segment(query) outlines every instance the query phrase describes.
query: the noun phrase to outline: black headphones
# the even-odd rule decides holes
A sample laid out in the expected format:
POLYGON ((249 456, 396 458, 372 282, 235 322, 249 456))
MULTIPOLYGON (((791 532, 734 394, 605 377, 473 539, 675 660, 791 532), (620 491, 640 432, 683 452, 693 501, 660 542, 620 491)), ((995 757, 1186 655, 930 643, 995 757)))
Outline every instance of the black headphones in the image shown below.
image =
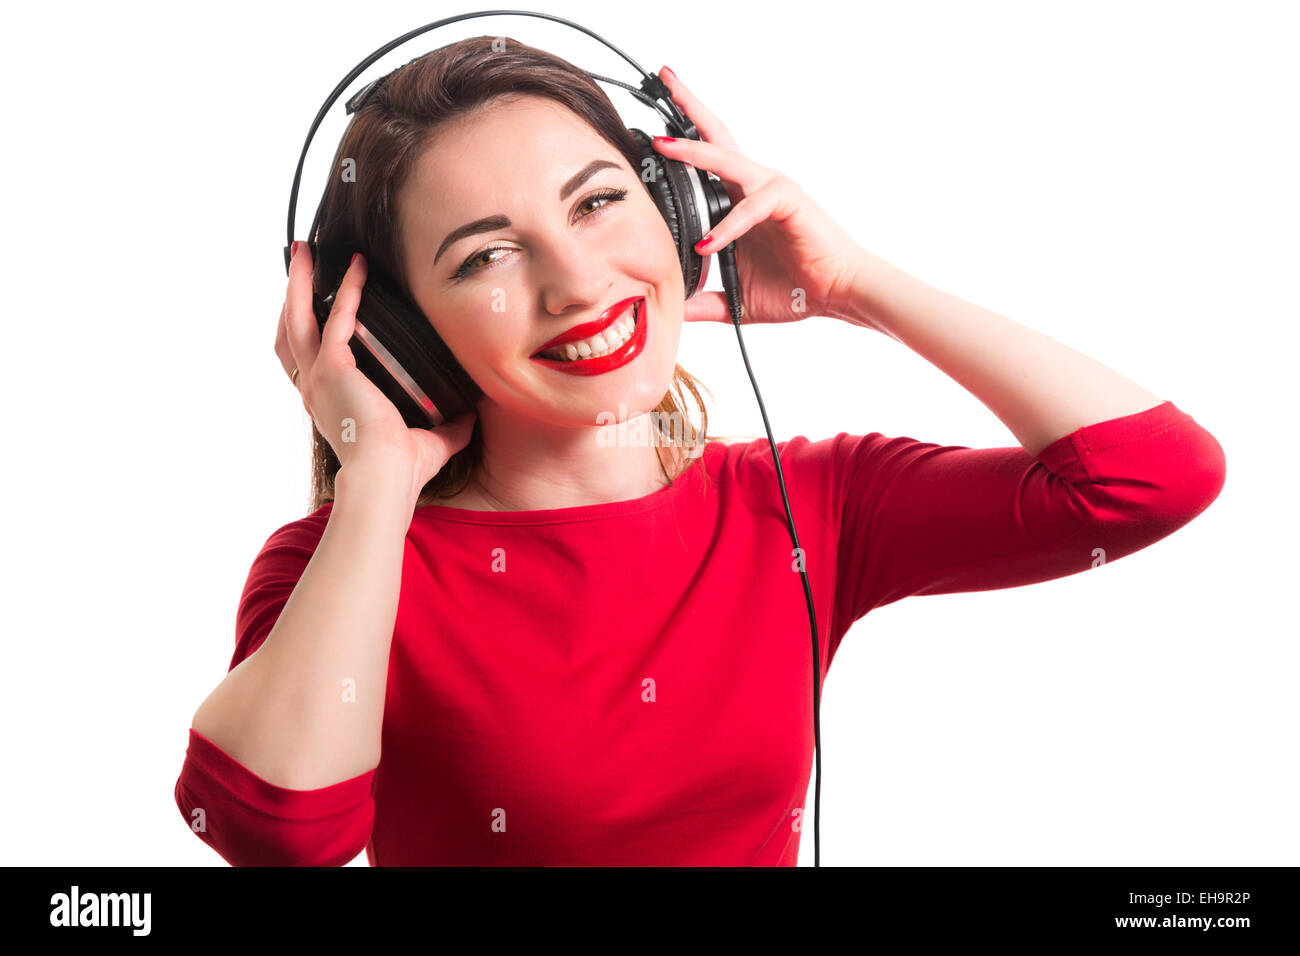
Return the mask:
MULTIPOLYGON (((359 368, 397 407, 408 427, 433 428, 475 407, 483 394, 415 303, 411 301, 397 281, 370 263, 356 315, 355 330, 349 344, 359 368)), ((708 275, 708 258, 695 251, 695 245, 724 218, 733 205, 720 180, 684 162, 665 158, 654 149, 650 136, 637 128, 627 130, 639 148, 641 175, 676 244, 688 299, 703 289, 708 275)), ((374 62, 410 39, 447 24, 482 16, 509 15, 540 17, 580 30, 616 52, 643 76, 639 88, 586 71, 593 79, 622 87, 659 114, 670 136, 700 140, 697 128, 674 103, 665 84, 608 41, 580 25, 549 14, 514 10, 490 10, 457 15, 419 27, 385 44, 354 67, 329 95, 310 126, 294 176, 289 203, 284 264, 289 273, 300 181, 308 149, 324 116, 353 81, 374 62)), ((802 555, 790 508, 779 457, 741 334, 742 303, 733 242, 717 252, 726 299, 772 450, 795 554, 802 555)), ((315 242, 321 214, 319 206, 306 241, 315 262, 340 264, 330 270, 325 295, 313 291, 313 309, 322 333, 352 250, 320 250, 315 242)), ((819 646, 811 589, 801 559, 800 570, 812 629, 814 721, 816 757, 815 824, 814 828, 815 866, 819 866, 819 822, 821 753, 819 712, 820 696, 819 646)), ((346 102, 347 114, 357 113, 378 96, 398 69, 369 83, 346 102)), ((333 170, 338 168, 341 157, 336 154, 333 170)))

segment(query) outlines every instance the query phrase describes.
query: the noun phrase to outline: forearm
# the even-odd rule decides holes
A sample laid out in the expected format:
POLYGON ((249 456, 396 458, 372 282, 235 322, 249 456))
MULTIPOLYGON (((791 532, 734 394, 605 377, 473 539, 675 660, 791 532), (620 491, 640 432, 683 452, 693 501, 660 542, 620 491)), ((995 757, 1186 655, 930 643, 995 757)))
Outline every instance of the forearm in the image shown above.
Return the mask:
POLYGON ((379 760, 389 654, 399 598, 404 544, 413 509, 404 490, 343 473, 337 475, 335 503, 320 542, 271 631, 257 651, 231 670, 193 716, 193 728, 262 778, 285 788, 305 790, 328 786, 374 769, 379 760))
POLYGON ((906 345, 968 390, 1002 421, 1031 456, 1078 428, 1152 408, 1163 400, 1091 358, 1035 330, 931 286, 864 250, 846 296, 847 304, 839 316, 854 324, 874 328, 906 345))

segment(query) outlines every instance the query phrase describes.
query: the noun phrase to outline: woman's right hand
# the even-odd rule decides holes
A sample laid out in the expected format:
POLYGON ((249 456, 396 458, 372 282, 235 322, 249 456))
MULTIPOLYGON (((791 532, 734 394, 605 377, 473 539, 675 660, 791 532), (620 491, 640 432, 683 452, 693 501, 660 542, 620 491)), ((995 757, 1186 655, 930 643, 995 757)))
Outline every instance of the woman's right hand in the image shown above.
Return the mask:
POLYGON ((409 427, 392 401, 358 368, 349 345, 366 276, 366 262, 360 254, 354 256, 334 301, 322 335, 312 308, 312 257, 306 242, 296 242, 290 266, 287 292, 276 335, 275 350, 288 376, 297 365, 295 384, 317 429, 329 443, 343 468, 356 461, 387 471, 396 470, 410 479, 415 496, 471 438, 475 416, 473 410, 434 429, 409 427), (354 420, 345 442, 345 419, 354 420))

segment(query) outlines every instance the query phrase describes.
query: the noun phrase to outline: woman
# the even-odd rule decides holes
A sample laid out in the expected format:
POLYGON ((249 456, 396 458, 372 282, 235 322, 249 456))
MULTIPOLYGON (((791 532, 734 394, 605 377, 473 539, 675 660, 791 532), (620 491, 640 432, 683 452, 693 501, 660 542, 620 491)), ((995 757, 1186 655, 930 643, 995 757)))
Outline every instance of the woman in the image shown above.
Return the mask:
POLYGON ((254 561, 241 599, 231 671, 195 713, 175 801, 192 829, 231 864, 343 864, 365 848, 370 864, 795 864, 813 755, 808 629, 800 566, 814 587, 823 681, 843 633, 873 608, 913 595, 1009 587, 1070 575, 1143 548, 1191 520, 1216 497, 1225 477, 1222 448, 1181 409, 1046 336, 922 284, 855 245, 789 178, 741 156, 726 129, 666 67, 660 74, 705 141, 658 141, 661 154, 719 174, 736 204, 702 252, 737 240, 747 323, 829 316, 894 337, 945 371, 1000 417, 1023 447, 969 450, 874 434, 779 443, 803 553, 792 556, 768 442, 708 442, 707 423, 664 445, 652 413, 685 414, 683 388, 700 397, 675 360, 682 321, 730 321, 718 293, 686 299, 673 239, 649 196, 617 112, 586 74, 548 53, 479 36, 408 63, 356 117, 338 154, 355 162, 356 180, 335 179, 324 195, 319 242, 357 250, 322 337, 311 318, 311 255, 296 243, 276 350, 315 422, 315 511, 275 531, 254 561), (430 430, 412 429, 355 366, 347 345, 370 261, 398 278, 484 393, 474 416, 430 430), (602 365, 580 350, 548 351, 558 336, 597 318, 615 331, 581 346, 615 355, 602 365))

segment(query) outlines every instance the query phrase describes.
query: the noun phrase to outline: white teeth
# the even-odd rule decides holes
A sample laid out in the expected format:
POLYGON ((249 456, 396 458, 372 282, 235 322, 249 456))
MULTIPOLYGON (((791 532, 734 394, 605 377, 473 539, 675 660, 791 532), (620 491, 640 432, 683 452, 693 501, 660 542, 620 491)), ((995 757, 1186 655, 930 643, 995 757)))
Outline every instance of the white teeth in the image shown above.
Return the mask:
POLYGON ((570 361, 600 356, 618 350, 631 336, 635 330, 635 322, 639 315, 641 304, 639 300, 633 306, 629 314, 611 325, 603 332, 576 343, 569 343, 542 353, 545 357, 570 361))

